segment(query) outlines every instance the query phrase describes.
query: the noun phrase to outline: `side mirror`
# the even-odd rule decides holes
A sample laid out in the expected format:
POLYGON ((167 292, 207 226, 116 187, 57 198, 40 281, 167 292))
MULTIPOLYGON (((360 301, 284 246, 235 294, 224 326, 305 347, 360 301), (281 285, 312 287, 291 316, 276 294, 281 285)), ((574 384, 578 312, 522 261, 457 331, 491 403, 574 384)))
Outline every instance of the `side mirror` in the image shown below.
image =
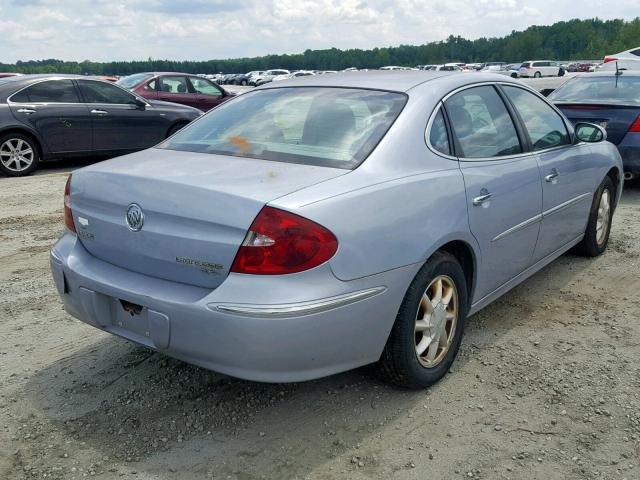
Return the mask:
POLYGON ((145 102, 138 98, 135 99, 135 104, 138 109, 145 110, 147 105, 145 102))
POLYGON ((584 122, 580 122, 575 124, 575 131, 576 139, 583 142, 595 143, 607 140, 607 135, 606 130, 602 127, 598 125, 584 122))

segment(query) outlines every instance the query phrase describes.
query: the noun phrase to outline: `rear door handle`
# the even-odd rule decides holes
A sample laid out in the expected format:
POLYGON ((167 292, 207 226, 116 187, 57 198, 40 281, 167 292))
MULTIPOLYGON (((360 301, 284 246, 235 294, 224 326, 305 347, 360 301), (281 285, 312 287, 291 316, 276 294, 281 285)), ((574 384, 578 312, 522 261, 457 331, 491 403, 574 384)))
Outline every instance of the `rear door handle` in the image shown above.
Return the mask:
POLYGON ((25 108, 21 108, 16 111, 19 113, 23 113, 27 115, 29 115, 35 113, 36 113, 36 111, 35 109, 25 108))
POLYGON ((97 115, 99 116, 103 116, 108 115, 108 112, 103 110, 93 109, 95 110, 91 110, 91 114, 97 115))
POLYGON ((559 175, 559 173, 554 167, 549 174, 545 176, 545 181, 551 183, 556 183, 559 175))
POLYGON ((476 206, 481 206, 486 202, 492 198, 492 194, 488 192, 489 191, 484 188, 480 191, 481 195, 473 199, 473 205, 476 206))

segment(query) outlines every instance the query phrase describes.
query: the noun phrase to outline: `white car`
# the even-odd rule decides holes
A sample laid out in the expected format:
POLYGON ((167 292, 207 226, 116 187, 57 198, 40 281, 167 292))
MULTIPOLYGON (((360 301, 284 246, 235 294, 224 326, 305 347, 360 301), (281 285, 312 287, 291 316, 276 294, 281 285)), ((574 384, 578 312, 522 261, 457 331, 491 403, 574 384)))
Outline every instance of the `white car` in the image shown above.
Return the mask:
POLYGON ((539 61, 529 61, 523 62, 517 72, 519 77, 532 77, 536 78, 552 76, 562 76, 566 72, 556 62, 545 60, 539 61))
POLYGON ((261 75, 259 75, 252 77, 249 83, 251 85, 258 86, 270 82, 277 76, 283 75, 287 75, 291 73, 289 70, 281 69, 275 69, 266 71, 261 75))
POLYGON ((626 51, 611 55, 605 56, 603 62, 605 64, 619 60, 625 60, 636 61, 640 60, 640 46, 626 51))
POLYGON ((437 71, 460 71, 463 69, 456 63, 448 63, 441 65, 437 65, 435 69, 437 71))
POLYGON ((296 71, 289 74, 281 75, 279 75, 273 78, 272 81, 279 81, 297 77, 308 76, 317 75, 312 71, 306 71, 302 70, 300 71, 296 71))

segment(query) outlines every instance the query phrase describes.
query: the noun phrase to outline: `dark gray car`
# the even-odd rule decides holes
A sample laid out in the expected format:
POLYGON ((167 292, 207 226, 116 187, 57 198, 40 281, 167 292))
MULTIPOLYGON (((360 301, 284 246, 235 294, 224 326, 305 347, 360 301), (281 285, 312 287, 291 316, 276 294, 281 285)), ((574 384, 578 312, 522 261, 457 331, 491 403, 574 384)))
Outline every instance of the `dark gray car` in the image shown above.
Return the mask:
POLYGON ((197 109, 172 103, 144 99, 112 83, 88 77, 51 75, 28 75, 0 80, 0 173, 10 176, 25 176, 37 169, 39 162, 76 156, 115 156, 148 148, 160 142, 203 113, 197 109))

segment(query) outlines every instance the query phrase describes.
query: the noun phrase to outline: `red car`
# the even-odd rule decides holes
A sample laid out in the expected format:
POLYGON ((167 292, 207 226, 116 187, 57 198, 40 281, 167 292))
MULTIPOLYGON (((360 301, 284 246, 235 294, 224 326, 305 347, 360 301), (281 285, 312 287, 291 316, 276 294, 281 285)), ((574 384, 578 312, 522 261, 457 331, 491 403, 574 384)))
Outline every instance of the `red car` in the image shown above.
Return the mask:
POLYGON ((4 72, 0 72, 0 78, 4 78, 16 76, 20 75, 22 74, 16 73, 4 72))
POLYGON ((117 84, 134 92, 140 96, 149 99, 173 102, 197 108, 203 111, 207 111, 234 96, 235 94, 227 91, 211 81, 205 78, 190 74, 170 72, 156 72, 154 73, 141 73, 128 76, 118 80, 117 84))

